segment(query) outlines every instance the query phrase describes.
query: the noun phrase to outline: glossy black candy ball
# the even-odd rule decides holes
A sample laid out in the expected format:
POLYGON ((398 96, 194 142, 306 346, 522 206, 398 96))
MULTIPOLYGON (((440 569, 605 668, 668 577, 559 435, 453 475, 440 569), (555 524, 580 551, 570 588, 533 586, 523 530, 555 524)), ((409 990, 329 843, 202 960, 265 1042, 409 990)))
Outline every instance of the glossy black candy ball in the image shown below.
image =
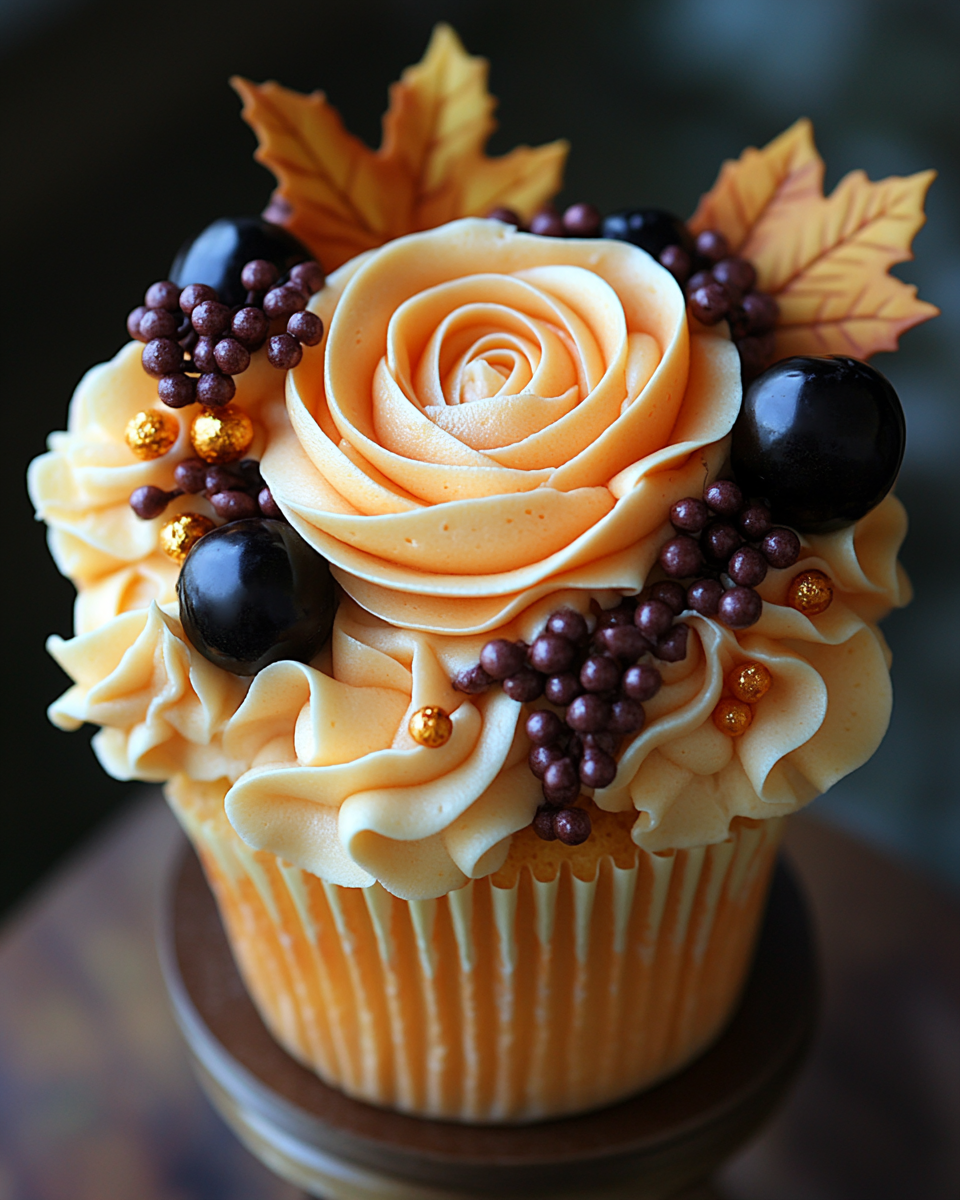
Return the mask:
POLYGON ((610 239, 625 241, 639 247, 657 259, 667 246, 679 245, 690 255, 694 252, 694 242, 682 219, 658 209, 633 209, 614 213, 605 218, 602 228, 602 237, 610 239))
POLYGON ((219 301, 231 307, 245 302, 247 290, 241 281, 241 272, 248 261, 259 259, 273 263, 283 275, 293 266, 310 258, 310 252, 288 231, 259 217, 221 218, 210 225, 192 241, 182 246, 171 268, 171 278, 182 287, 197 283, 205 284, 217 290, 219 301))
POLYGON ((336 607, 335 589, 327 562, 285 522, 255 518, 220 526, 195 543, 183 565, 178 583, 181 621, 190 643, 211 662, 236 675, 251 676, 273 662, 286 658, 306 663, 315 655, 330 632, 336 607))
POLYGON ((898 396, 888 381, 875 369, 853 358, 837 357, 795 357, 782 360, 758 377, 748 388, 733 432, 732 464, 738 481, 746 493, 766 497, 776 520, 804 532, 826 532, 847 526, 876 507, 894 484, 902 459, 905 441, 905 421, 898 396))

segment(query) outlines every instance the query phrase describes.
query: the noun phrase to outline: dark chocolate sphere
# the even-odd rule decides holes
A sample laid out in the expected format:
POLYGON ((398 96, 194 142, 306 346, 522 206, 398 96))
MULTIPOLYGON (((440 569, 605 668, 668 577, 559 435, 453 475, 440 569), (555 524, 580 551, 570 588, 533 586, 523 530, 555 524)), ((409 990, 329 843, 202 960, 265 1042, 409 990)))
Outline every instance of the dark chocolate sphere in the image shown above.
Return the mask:
POLYGON ((695 248, 693 239, 682 220, 671 214, 658 209, 632 209, 614 213, 605 218, 602 227, 602 236, 609 239, 622 240, 639 247, 656 259, 667 246, 679 245, 692 255, 695 248))
POLYGON ((905 448, 905 421, 899 398, 890 383, 877 370, 853 358, 835 357, 793 357, 778 362, 750 384, 733 431, 732 464, 738 482, 746 495, 762 496, 769 502, 776 520, 803 532, 830 532, 854 522, 876 507, 895 483, 905 448))
POLYGON ((246 263, 257 258, 272 262, 283 276, 295 265, 312 257, 309 251, 288 231, 259 217, 220 218, 181 248, 171 268, 170 279, 182 287, 196 283, 204 284, 216 289, 220 301, 229 306, 242 305, 248 292, 241 282, 241 272, 246 263))
POLYGON ((330 632, 336 608, 334 584, 326 560, 312 548, 285 522, 257 518, 237 521, 215 529, 196 542, 184 562, 178 582, 181 621, 188 640, 205 658, 235 675, 253 675, 271 663, 287 658, 306 663, 315 655, 330 632))

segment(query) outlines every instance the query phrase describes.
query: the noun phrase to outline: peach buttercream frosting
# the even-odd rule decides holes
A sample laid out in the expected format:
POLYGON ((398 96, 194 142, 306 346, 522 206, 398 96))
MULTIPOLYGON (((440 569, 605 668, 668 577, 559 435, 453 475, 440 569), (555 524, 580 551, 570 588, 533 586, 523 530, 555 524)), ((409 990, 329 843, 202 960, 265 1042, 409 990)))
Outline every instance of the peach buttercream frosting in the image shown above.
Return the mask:
MULTIPOLYGON (((526 707, 499 691, 465 696, 450 683, 492 636, 531 641, 557 607, 573 607, 588 617, 645 587, 669 531, 668 509, 722 471, 742 394, 737 353, 723 326, 704 329, 686 317, 683 294, 671 275, 640 250, 620 241, 537 238, 492 220, 468 219, 395 240, 345 263, 311 302, 327 333, 286 378, 257 365, 238 379, 238 399, 254 420, 264 478, 295 529, 331 563, 342 594, 330 642, 311 663, 277 662, 247 680, 203 659, 183 634, 175 594, 176 568, 157 551, 159 521, 139 521, 126 504, 132 486, 170 486, 178 449, 150 462, 132 462, 122 437, 127 420, 152 399, 135 343, 85 377, 72 401, 69 426, 31 470, 31 492, 61 567, 78 585, 77 636, 49 647, 75 684, 50 710, 58 725, 101 724, 94 746, 108 772, 120 778, 224 780, 226 814, 243 840, 337 884, 362 887, 378 881, 401 898, 433 898, 501 868, 514 833, 530 823, 542 795, 527 764, 526 707), (406 726, 413 711, 436 704, 450 713, 454 733, 438 750, 414 743, 406 726)), ((887 651, 875 623, 908 594, 896 557, 906 526, 900 502, 890 496, 858 523, 832 534, 805 535, 794 571, 771 571, 758 589, 764 601, 760 621, 740 631, 690 612, 687 658, 662 665, 663 687, 646 705, 647 725, 624 743, 614 783, 591 794, 601 809, 636 813, 631 836, 648 851, 723 842, 735 817, 779 817, 803 804, 871 756, 887 727, 891 705, 887 651), (765 664, 774 682, 744 736, 722 735, 711 718, 730 671, 747 660, 765 664), (785 603, 791 577, 802 570, 822 570, 834 581, 834 604, 809 617, 785 603)))

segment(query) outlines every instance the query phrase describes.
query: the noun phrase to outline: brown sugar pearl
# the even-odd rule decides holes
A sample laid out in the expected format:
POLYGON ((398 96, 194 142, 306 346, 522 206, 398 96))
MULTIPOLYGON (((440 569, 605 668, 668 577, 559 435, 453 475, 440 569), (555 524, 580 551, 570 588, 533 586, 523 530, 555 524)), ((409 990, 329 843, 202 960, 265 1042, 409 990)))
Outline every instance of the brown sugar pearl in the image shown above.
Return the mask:
POLYGON ((249 349, 258 348, 266 338, 269 330, 269 321, 263 312, 258 307, 246 306, 237 311, 233 316, 231 323, 231 333, 236 340, 249 349))
POLYGON ((759 619, 762 612, 762 600, 758 593, 751 588, 736 586, 725 591, 719 602, 717 615, 722 622, 732 629, 741 629, 754 625, 759 619))
POLYGON ((285 516, 273 497, 271 491, 268 487, 264 487, 257 493, 257 503, 261 514, 265 517, 276 520, 286 520, 285 516))
POLYGON ((218 368, 226 375, 236 375, 242 373, 250 366, 250 353, 239 341, 230 337, 220 339, 216 344, 214 350, 214 355, 218 368))
POLYGON ((710 510, 718 515, 726 517, 733 517, 737 515, 743 506, 743 497, 742 492, 738 485, 731 480, 719 479, 705 487, 703 499, 710 510))
POLYGON ((738 257, 727 257, 716 263, 712 269, 712 276, 726 288, 735 303, 739 303, 740 299, 753 289, 756 282, 756 271, 748 261, 738 257))
POLYGON ((545 709, 533 712, 527 719, 525 726, 527 735, 533 743, 540 745, 547 745, 559 742, 565 735, 565 729, 564 724, 556 713, 545 709))
POLYGON ((207 464, 198 458, 187 458, 178 463, 174 471, 174 476, 177 486, 187 493, 196 494, 204 490, 206 485, 207 464))
POLYGON ((704 558, 709 562, 718 565, 725 565, 733 552, 741 546, 743 542, 742 536, 731 523, 724 521, 712 522, 703 533, 700 540, 704 558))
POLYGON ((771 672, 764 664, 756 661, 747 661, 735 668, 727 678, 727 684, 736 699, 751 704, 757 703, 769 690, 773 682, 771 672))
POLYGON ((542 780, 543 795, 548 803, 559 806, 572 802, 579 796, 580 790, 579 771, 570 757, 563 757, 553 762, 547 767, 542 780))
POLYGON ((638 605, 635 614, 635 625, 645 637, 651 640, 655 640, 667 632, 673 622, 674 612, 668 605, 658 600, 648 600, 638 605))
POLYGON ((685 294, 689 300, 692 295, 698 288, 715 282, 711 273, 709 270, 702 270, 694 273, 688 280, 684 287, 685 294))
POLYGON ((724 588, 717 580, 706 578, 695 581, 687 590, 687 601, 689 608, 703 616, 712 617, 717 614, 720 600, 724 593, 724 588))
POLYGON ((554 209, 544 208, 533 215, 530 222, 529 229, 531 233, 541 236, 552 237, 563 237, 567 234, 562 218, 554 209))
POLYGON ((270 338, 267 344, 267 357, 272 366, 284 370, 289 370, 298 365, 302 357, 302 349, 297 340, 288 334, 284 333, 270 338))
POLYGON ((703 565, 702 553, 698 542, 688 535, 682 534, 668 540, 661 549, 659 557, 660 564, 665 573, 674 578, 686 578, 696 575, 703 565))
POLYGON ((502 638, 489 641, 483 647, 480 653, 480 664, 484 671, 494 680, 501 680, 520 671, 525 665, 525 649, 516 643, 502 638))
POLYGON ((611 691, 619 686, 621 678, 621 669, 613 658, 606 655, 592 655, 585 660, 580 671, 580 683, 586 692, 597 693, 611 691))
POLYGON ((669 245, 662 250, 659 256, 659 263, 670 272, 682 286, 690 276, 692 264, 688 252, 682 247, 678 245, 669 245))
POLYGON ((229 522, 255 517, 259 515, 258 507, 254 498, 245 492, 237 490, 228 490, 211 494, 210 502, 217 515, 229 522))
POLYGON ((566 608, 555 611, 549 618, 546 627, 547 632, 566 638, 576 644, 586 638, 588 630, 586 621, 580 613, 572 609, 566 608))
POLYGON ((760 551, 750 546, 742 546, 732 554, 727 565, 727 573, 734 583, 747 587, 757 587, 766 577, 768 566, 766 559, 760 551))
POLYGON ((650 650, 652 643, 634 626, 614 626, 601 631, 599 636, 606 651, 621 663, 626 664, 634 663, 644 653, 650 650))
POLYGON ((689 627, 683 623, 675 625, 657 641, 654 652, 657 658, 667 662, 675 662, 682 661, 686 656, 689 631, 689 627))
POLYGON ((774 527, 766 534, 761 543, 760 549, 771 566, 777 569, 784 569, 794 565, 800 556, 801 544, 798 535, 792 530, 785 527, 774 527))
POLYGON ((710 326, 716 324, 726 316, 730 308, 730 299, 726 289, 719 283, 714 281, 703 284, 692 291, 689 298, 689 307, 694 317, 703 324, 710 326))
POLYGON ((751 291, 743 297, 741 304, 745 326, 745 333, 753 335, 766 333, 773 329, 779 316, 779 306, 773 297, 763 292, 751 291))
POLYGON ((199 335, 216 339, 229 328, 231 321, 230 309, 225 305, 213 300, 206 300, 194 307, 190 315, 193 328, 199 335))
POLYGON ((679 616, 686 607, 686 589, 679 583, 675 581, 660 581, 650 589, 650 598, 666 604, 671 610, 675 616, 679 616))
POLYGON ((670 509, 670 521, 677 530, 683 533, 695 534, 701 532, 710 519, 710 513, 705 503, 701 500, 691 497, 687 497, 676 502, 670 509))
POLYGON ((286 331, 291 336, 297 339, 302 345, 315 346, 321 341, 324 329, 322 321, 312 313, 304 311, 293 314, 289 319, 286 331))
POLYGON ((166 508, 170 500, 180 493, 176 491, 169 493, 158 487, 150 485, 144 485, 134 490, 130 497, 130 507, 139 518, 145 520, 152 519, 160 515, 166 508))
POLYGON ((263 310, 269 318, 289 318, 293 313, 301 311, 306 307, 306 301, 304 295, 298 288, 286 285, 269 290, 263 299, 263 310))
POLYGON ((158 382, 158 396, 165 405, 172 408, 180 408, 188 406, 196 402, 196 381, 182 373, 173 373, 161 377, 158 382))
POLYGON ((642 728, 645 722, 645 713, 641 703, 629 697, 625 697, 614 701, 611 707, 611 716, 608 730, 615 734, 629 734, 637 732, 642 728))
POLYGON ((820 615, 831 605, 833 598, 833 589, 831 581, 825 573, 815 569, 802 572, 795 577, 789 587, 785 602, 791 607, 809 617, 820 615))
POLYGON ((193 368, 202 373, 217 373, 218 369, 215 354, 216 340, 209 337, 199 337, 192 351, 192 358, 193 368))
POLYGON ((571 672, 565 672, 560 674, 549 676, 545 683, 544 694, 549 702, 560 707, 566 707, 576 696, 580 695, 583 689, 580 684, 578 674, 571 672))
POLYGON ((265 292, 274 286, 280 277, 279 269, 272 262, 262 259, 255 259, 247 262, 244 266, 241 273, 241 283, 248 291, 265 292))
POLYGON ((730 737, 738 737, 745 733, 752 723, 753 713, 749 704, 735 698, 725 697, 720 700, 713 711, 712 718, 716 727, 723 733, 730 737))
POLYGON ((698 255, 714 264, 729 256, 729 244, 726 237, 720 232, 716 230, 705 230, 697 235, 695 244, 698 255))
MULTIPOLYGON (((482 694, 488 690, 495 681, 484 669, 479 663, 460 672, 455 677, 453 685, 456 690, 468 695, 477 695, 482 694)), ((264 516, 269 515, 265 511, 264 516)), ((263 508, 261 500, 261 509, 263 508)))
POLYGON ((639 702, 647 701, 657 694, 662 684, 662 678, 659 670, 651 665, 643 664, 631 667, 624 673, 621 686, 623 691, 629 698, 639 702))
POLYGON ((559 745, 534 745, 528 755, 528 764, 532 773, 539 779, 543 780, 548 767, 553 763, 568 757, 559 745))
POLYGON ((205 302, 215 302, 219 299, 215 289, 207 285, 201 284, 191 284, 184 288, 179 297, 179 307, 187 316, 191 316, 196 307, 205 302))
POLYGON ((539 838, 546 841, 556 840, 557 835, 554 826, 554 812, 548 807, 544 806, 538 809, 532 822, 532 828, 539 838))
POLYGON ((145 306, 149 309, 156 309, 174 311, 178 308, 181 289, 174 283, 170 281, 161 281, 151 285, 147 290, 144 299, 145 306))
POLYGON ((598 630, 609 628, 620 625, 633 625, 634 604, 622 602, 612 609, 604 610, 599 617, 597 625, 598 630))
POLYGON ((232 378, 220 374, 206 373, 201 375, 197 382, 196 391, 198 401, 203 405, 214 408, 225 406, 234 398, 236 391, 236 386, 232 378))
POLYGON ((167 375, 177 373, 181 368, 183 360, 183 353, 181 347, 174 340, 167 338, 156 338, 146 344, 141 356, 142 364, 147 373, 157 378, 167 375))
POLYGON ((584 202, 578 202, 565 209, 562 216, 562 224, 567 235, 573 237, 590 238, 598 236, 602 220, 602 216, 598 208, 592 204, 584 202))
POLYGON ((147 310, 145 306, 141 305, 133 309, 128 315, 126 323, 127 332, 132 339, 139 340, 145 342, 151 340, 140 333, 140 323, 147 310))
POLYGON ((566 714, 566 724, 578 732, 596 732, 606 727, 610 719, 611 711, 609 703, 596 694, 586 694, 575 698, 568 707, 566 714))
POLYGON ((590 816, 584 809, 566 808, 555 814, 553 821, 554 828, 557 839, 566 845, 573 846, 581 844, 589 838, 592 828, 590 816))
POLYGON ((595 788, 603 788, 609 786, 614 780, 617 770, 616 760, 610 755, 599 749, 590 749, 585 751, 579 765, 579 774, 581 782, 584 786, 595 788))
POLYGON ((177 334, 180 323, 177 316, 170 312, 163 309, 147 309, 140 320, 139 327, 140 340, 148 341, 158 338, 175 338, 177 334))
POLYGON ((539 698, 543 694, 544 686, 544 676, 530 667, 524 667, 522 670, 505 678, 502 682, 502 689, 508 697, 522 703, 529 702, 539 698))
POLYGON ((770 509, 760 501, 752 501, 749 505, 741 511, 737 519, 737 524, 740 531, 747 540, 759 542, 771 529, 772 521, 770 509))
POLYGON ((770 333, 744 337, 737 341, 737 348, 741 363, 741 370, 743 375, 751 379, 766 369, 771 363, 775 357, 776 345, 774 335, 770 333))
POLYGON ((487 219, 497 220, 505 224, 511 225, 517 228, 521 227, 521 220, 518 214, 514 210, 499 205, 487 213, 487 219))
POLYGON ((325 282, 325 275, 321 265, 313 260, 295 265, 291 270, 290 275, 291 283, 302 291, 307 296, 311 296, 321 290, 325 282))
POLYGON ((569 669, 574 661, 576 650, 574 644, 565 637, 548 632, 540 635, 533 641, 528 654, 530 665, 538 671, 551 675, 561 673, 569 669))

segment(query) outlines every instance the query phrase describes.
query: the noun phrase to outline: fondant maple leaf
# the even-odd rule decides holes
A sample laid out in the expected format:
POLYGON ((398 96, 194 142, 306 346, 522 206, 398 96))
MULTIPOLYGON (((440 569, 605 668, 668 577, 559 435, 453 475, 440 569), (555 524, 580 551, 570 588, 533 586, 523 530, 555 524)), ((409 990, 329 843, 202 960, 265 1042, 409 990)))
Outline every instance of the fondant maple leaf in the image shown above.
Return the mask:
POLYGON ((345 130, 339 115, 320 91, 307 96, 269 82, 259 86, 237 76, 231 81, 244 102, 243 115, 259 137, 256 157, 278 177, 278 196, 290 208, 282 223, 304 242, 328 271, 363 251, 406 233, 431 228, 459 217, 484 214, 498 206, 510 207, 526 219, 560 189, 568 144, 561 140, 537 148, 519 147, 499 158, 488 157, 483 150, 496 124, 491 113, 496 103, 487 90, 488 63, 468 55, 451 27, 438 24, 422 62, 404 71, 400 81, 392 85, 381 147, 375 152, 345 130))
POLYGON ((877 351, 896 349, 899 334, 940 311, 917 297, 916 288, 889 275, 891 265, 911 258, 911 241, 924 222, 923 200, 936 172, 930 171, 871 183, 862 170, 849 173, 828 198, 823 193, 824 164, 815 147, 811 123, 803 118, 760 151, 749 147, 738 160, 725 162, 713 188, 703 196, 689 226, 696 232, 709 228, 722 230, 735 252, 752 262, 758 273, 758 287, 775 296, 781 309, 776 332, 776 355, 843 353, 863 359, 877 351))

